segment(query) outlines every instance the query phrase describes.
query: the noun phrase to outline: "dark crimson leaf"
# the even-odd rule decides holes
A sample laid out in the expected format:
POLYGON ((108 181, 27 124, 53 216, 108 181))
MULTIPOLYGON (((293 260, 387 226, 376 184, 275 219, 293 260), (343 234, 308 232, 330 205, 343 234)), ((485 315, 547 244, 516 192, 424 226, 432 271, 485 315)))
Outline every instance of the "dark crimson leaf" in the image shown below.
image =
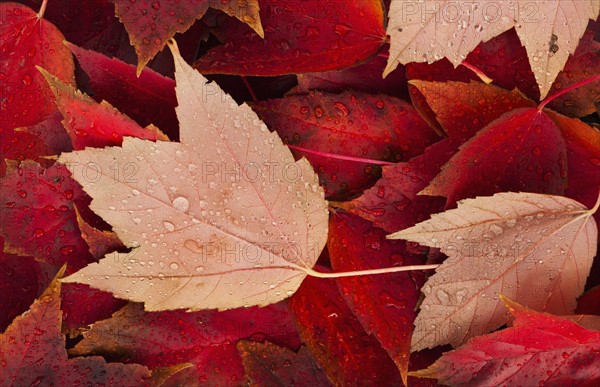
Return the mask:
POLYGON ((249 386, 312 386, 316 387, 325 386, 331 386, 330 381, 316 363, 310 352, 305 347, 301 347, 297 353, 287 348, 275 345, 269 342, 260 343, 255 341, 239 341, 237 347, 242 359, 249 386))
POLYGON ((12 171, 0 180, 0 216, 2 220, 0 228, 6 239, 4 246, 5 251, 21 255, 30 255, 39 260, 58 266, 69 263, 68 271, 72 272, 81 268, 92 260, 87 245, 81 237, 76 218, 74 207, 75 202, 81 202, 83 207, 89 198, 82 190, 80 185, 72 179, 70 174, 64 166, 55 165, 45 170, 31 162, 25 162, 16 170, 12 171))
POLYGON ((67 283, 63 284, 62 295, 63 327, 63 332, 67 332, 71 336, 78 336, 81 331, 97 321, 108 318, 115 312, 125 305, 127 301, 117 299, 110 294, 90 287, 82 284, 67 283))
POLYGON ((152 368, 172 365, 184 362, 192 362, 194 366, 183 371, 173 379, 173 383, 181 385, 204 382, 213 385, 239 385, 244 375, 241 360, 235 346, 239 339, 267 340, 296 349, 300 344, 293 321, 285 304, 280 303, 261 308, 256 307, 230 310, 224 312, 210 311, 193 312, 189 313, 182 310, 162 312, 144 312, 142 304, 130 304, 116 313, 109 319, 95 323, 90 330, 84 334, 84 339, 70 353, 75 354, 103 354, 118 360, 138 362, 152 368))
POLYGON ((574 313, 581 314, 587 314, 600 315, 600 285, 597 285, 580 296, 577 303, 577 307, 574 313))
POLYGON ((39 161, 42 158, 39 156, 45 156, 53 154, 52 150, 49 149, 40 137, 23 131, 16 131, 8 129, 0 131, 0 158, 5 159, 22 161, 27 159, 39 161))
POLYGON ((128 136, 153 140, 169 140, 166 136, 155 127, 142 128, 134 121, 122 114, 108 103, 104 102, 99 104, 88 96, 61 82, 56 77, 43 70, 41 70, 56 97, 56 105, 64 118, 63 123, 70 137, 74 150, 80 150, 86 147, 101 147, 113 145, 121 145, 124 136, 128 136))
MULTIPOLYGON (((600 179, 592 177, 600 177, 600 131, 588 125, 577 119, 569 118, 549 110, 545 110, 549 116, 559 128, 566 143, 567 154, 568 182, 565 195, 574 199, 584 204, 589 208, 593 207, 600 191, 600 179)), ((600 222, 600 213, 596 212, 593 216, 600 222)), ((560 165, 563 170, 565 165, 560 165)))
POLYGON ((68 84, 74 85, 74 66, 72 56, 69 51, 62 43, 64 37, 56 27, 36 14, 33 10, 20 4, 8 2, 0 5, 0 45, 2 52, 0 59, 0 81, 2 85, 2 96, 0 110, 0 129, 3 131, 36 124, 57 110, 53 102, 53 95, 43 77, 37 70, 35 66, 42 66, 68 84))
MULTIPOLYGON (((420 289, 426 279, 424 272, 413 271, 372 276, 340 278, 335 280, 345 300, 366 331, 376 337, 391 356, 401 373, 405 384, 409 365, 410 345, 416 306, 420 296, 420 289)), ((331 217, 329 230, 328 248, 332 266, 335 272, 355 271, 409 265, 423 264, 423 258, 407 253, 405 241, 385 239, 387 232, 373 227, 372 223, 353 215, 338 212, 331 217)))
POLYGON ((94 92, 94 98, 98 101, 105 100, 133 119, 141 126, 153 124, 166 133, 169 138, 178 139, 178 123, 175 113, 175 107, 177 103, 175 95, 175 83, 173 79, 161 75, 148 68, 144 69, 138 78, 136 74, 136 68, 116 58, 110 58, 96 52, 83 49, 71 44, 67 45, 76 57, 79 63, 90 78, 90 85, 94 92))
POLYGON ((477 82, 464 83, 451 81, 445 82, 428 82, 415 80, 410 83, 418 89, 435 115, 436 119, 448 136, 460 144, 472 137, 481 129, 505 113, 520 107, 534 107, 534 103, 517 91, 509 91, 495 86, 477 82))
POLYGON ((401 377, 394 363, 376 339, 365 332, 360 323, 346 304, 337 287, 334 280, 311 277, 307 277, 298 290, 290 299, 290 307, 297 323, 301 338, 313 354, 319 365, 336 385, 350 386, 381 385, 401 385, 401 377))
POLYGON ((468 343, 457 349, 446 353, 429 368, 412 373, 415 376, 436 377, 442 384, 453 385, 553 385, 592 386, 600 380, 600 368, 596 367, 600 359, 600 332, 588 330, 569 320, 548 314, 534 311, 503 297, 504 302, 516 319, 513 327, 471 339, 468 343))
POLYGON ((0 384, 6 386, 58 385, 67 386, 82 384, 87 385, 136 385, 143 386, 155 384, 151 378, 151 372, 145 367, 138 365, 108 364, 101 357, 76 358, 68 359, 65 347, 65 337, 61 334, 60 283, 56 278, 41 296, 31 306, 29 311, 16 318, 1 337, 0 360, 3 369, 0 375, 0 384))
MULTIPOLYGON (((37 265, 33 258, 14 255, 0 251, 0 309, 2 312, 0 315, 0 331, 4 331, 14 318, 26 311, 38 295, 38 283, 35 274, 37 265)), ((0 243, 4 243, 4 238, 0 237, 0 243)))
POLYGON ((366 1, 352 2, 317 0, 308 2, 301 0, 289 0, 282 2, 275 0, 260 0, 260 16, 265 33, 264 40, 249 28, 234 20, 227 20, 220 28, 226 34, 220 38, 225 44, 211 50, 194 65, 197 69, 206 74, 231 74, 268 76, 295 73, 318 72, 345 68, 364 61, 378 52, 386 39, 382 3, 378 1, 366 1))
POLYGON ((334 205, 340 207, 371 221, 376 226, 389 232, 393 232, 407 228, 429 218, 430 214, 442 211, 446 200, 440 197, 434 197, 417 194, 425 188, 457 150, 457 146, 451 139, 445 139, 425 149, 425 153, 408 161, 389 166, 384 166, 382 176, 373 187, 365 191, 363 195, 349 202, 334 203, 334 205))
POLYGON ((519 191, 563 195, 567 183, 566 156, 566 146, 558 127, 546 114, 534 108, 519 108, 505 114, 488 125, 467 142, 461 146, 460 151, 453 156, 440 172, 421 193, 429 195, 444 196, 448 198, 448 206, 452 206, 456 201, 466 198, 480 196, 490 196, 498 192, 519 191))
MULTIPOLYGON (((62 124, 62 116, 58 110, 40 122, 33 125, 18 129, 18 131, 22 131, 31 134, 40 139, 51 153, 50 154, 58 155, 62 152, 67 152, 73 150, 71 142, 66 130, 62 124)), ((35 160, 39 162, 42 160, 35 160)))
POLYGON ((396 70, 388 75, 385 79, 381 76, 386 66, 388 45, 378 55, 362 64, 357 66, 343 69, 324 72, 298 74, 298 86, 292 90, 293 94, 303 94, 307 93, 311 90, 317 90, 325 92, 339 93, 350 89, 377 94, 382 93, 406 99, 408 98, 408 91, 404 69, 400 67, 396 70))
MULTIPOLYGON (((600 73, 600 43, 593 39, 594 31, 589 28, 581 40, 575 52, 570 57, 562 71, 559 73, 549 92, 550 96, 569 86, 581 81, 591 78, 600 73)), ((595 103, 600 101, 600 81, 596 81, 578 88, 558 97, 549 103, 548 107, 568 116, 577 117, 582 117, 594 113, 596 109, 595 103)))
POLYGON ((531 69, 525 48, 521 44, 520 39, 513 28, 497 36, 486 42, 480 44, 466 57, 466 62, 481 70, 486 75, 493 80, 493 84, 508 90, 512 90, 516 88, 533 100, 538 101, 540 94, 538 86, 533 73, 531 69))
POLYGON ((260 35, 264 34, 261 25, 258 0, 224 0, 216 1, 202 0, 180 4, 179 1, 144 1, 132 2, 128 0, 111 0, 115 5, 115 12, 125 27, 129 35, 131 43, 135 48, 138 56, 137 72, 140 73, 143 67, 160 51, 165 47, 167 40, 173 37, 177 32, 181 33, 189 29, 195 21, 203 16, 209 7, 219 9, 230 15, 238 18, 251 27, 260 35))
POLYGON ((317 172, 329 198, 346 198, 362 191, 377 179, 380 165, 406 160, 422 153, 425 147, 435 141, 438 137, 407 102, 385 95, 372 95, 360 92, 347 92, 336 94, 312 92, 307 95, 290 96, 280 99, 254 103, 253 108, 270 129, 275 130, 289 147, 297 158, 304 156, 309 160, 317 172))

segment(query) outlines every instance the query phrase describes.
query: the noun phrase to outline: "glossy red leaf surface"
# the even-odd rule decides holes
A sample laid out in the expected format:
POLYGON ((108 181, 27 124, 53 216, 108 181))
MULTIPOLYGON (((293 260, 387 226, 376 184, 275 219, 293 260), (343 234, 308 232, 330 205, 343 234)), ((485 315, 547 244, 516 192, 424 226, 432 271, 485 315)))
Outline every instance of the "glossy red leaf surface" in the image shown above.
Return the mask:
POLYGON ((305 347, 301 347, 297 353, 287 348, 278 346, 269 342, 262 343, 254 341, 240 341, 236 346, 242 358, 247 382, 252 386, 273 386, 277 385, 292 386, 310 385, 315 387, 328 386, 332 385, 325 374, 317 365, 309 350, 305 347))
POLYGON ((421 153, 426 146, 434 142, 438 137, 407 102, 385 95, 374 95, 358 92, 346 92, 339 94, 313 92, 303 96, 291 96, 280 99, 254 103, 253 108, 270 129, 276 131, 298 159, 303 156, 309 160, 319 175, 321 184, 325 187, 326 195, 331 198, 350 197, 373 183, 378 177, 380 165, 407 160, 421 153))
POLYGON ((488 125, 461 147, 459 152, 452 157, 442 170, 422 192, 429 195, 447 196, 449 206, 459 200, 471 197, 492 195, 498 192, 519 191, 553 194, 563 194, 567 184, 566 147, 560 131, 554 122, 544 113, 534 108, 520 108, 507 113, 488 125))
POLYGON ((346 304, 336 285, 334 280, 307 277, 299 289, 290 300, 290 307, 297 323, 299 332, 303 341, 312 352, 319 365, 336 385, 352 386, 367 385, 402 385, 400 375, 395 365, 376 338, 365 332, 361 324, 346 304))
POLYGON ((408 99, 408 92, 404 68, 399 68, 390 74, 385 79, 381 76, 386 66, 387 60, 387 53, 388 47, 386 46, 381 52, 371 59, 360 65, 339 70, 335 70, 323 72, 300 74, 297 75, 298 81, 298 86, 291 91, 295 94, 304 94, 311 90, 317 90, 325 92, 339 93, 350 89, 377 94, 382 93, 406 99, 408 99))
POLYGON ((389 166, 384 166, 382 176, 373 187, 365 191, 363 195, 349 202, 334 203, 338 206, 373 222, 375 226, 383 229, 391 233, 414 225, 429 218, 430 214, 442 211, 446 202, 445 198, 417 194, 425 188, 457 150, 457 146, 451 139, 445 139, 428 147, 423 154, 408 161, 389 166))
POLYGON ((301 0, 289 0, 285 2, 274 0, 261 0, 260 5, 260 16, 265 33, 264 40, 248 27, 233 19, 227 21, 220 27, 220 31, 225 31, 221 39, 225 44, 214 48, 194 64, 196 68, 204 74, 213 73, 268 76, 292 73, 301 73, 334 70, 355 65, 366 60, 377 53, 386 39, 382 3, 378 1, 370 2, 350 2, 316 0, 308 3, 301 0))
POLYGON ((67 386, 79 384, 102 385, 114 384, 121 385, 153 385, 150 371, 145 367, 138 365, 108 364, 100 357, 93 357, 68 359, 65 347, 65 339, 61 332, 60 283, 55 279, 41 296, 32 305, 28 312, 16 318, 0 337, 3 344, 0 350, 0 361, 2 368, 0 375, 0 384, 7 386, 12 385, 62 385, 67 386))
POLYGON ((74 207, 75 201, 87 205, 89 198, 82 190, 80 185, 73 180, 66 167, 55 165, 45 170, 31 162, 26 162, 18 169, 11 172, 0 180, 0 196, 3 200, 0 204, 1 230, 6 239, 4 245, 5 251, 33 256, 38 260, 47 262, 59 267, 67 263, 69 272, 79 269, 92 260, 87 245, 82 239, 77 223, 74 207))
POLYGON ((596 367, 600 359, 600 332, 588 330, 569 320, 548 314, 534 311, 522 306, 511 300, 505 299, 505 303, 515 318, 513 327, 471 339, 468 343, 457 349, 446 353, 428 369, 415 373, 422 376, 436 377, 442 384, 455 385, 466 384, 476 386, 499 385, 558 385, 591 386, 600 379, 600 368, 596 367))
POLYGON ((127 0, 111 0, 115 5, 115 13, 124 25, 129 35, 131 44, 135 47, 138 58, 138 72, 160 51, 165 47, 167 40, 171 38, 177 33, 181 33, 189 29, 195 21, 203 16, 209 7, 219 9, 246 22, 260 34, 263 32, 259 18, 257 0, 228 0, 214 1, 204 0, 180 3, 176 1, 151 2, 147 1, 131 2, 127 0))
POLYGON ((80 150, 86 147, 102 147, 112 145, 121 145, 124 136, 134 137, 153 140, 167 140, 166 136, 154 127, 142 128, 134 121, 121 113, 109 104, 105 102, 99 104, 88 96, 63 83, 51 74, 43 72, 56 98, 56 105, 64 118, 63 122, 75 150, 80 150))
POLYGON ((20 4, 9 2, 0 4, 0 46, 2 50, 0 57, 0 81, 3 87, 0 111, 0 123, 2 131, 35 124, 41 121, 51 114, 56 111, 52 94, 42 75, 36 69, 36 65, 42 66, 52 72, 60 79, 68 84, 74 85, 74 66, 72 56, 68 50, 62 43, 64 36, 56 27, 44 19, 39 19, 35 11, 20 4))
POLYGON ((200 382, 222 383, 226 385, 238 385, 243 379, 243 368, 240 357, 235 346, 238 339, 245 339, 267 340, 296 349, 300 343, 292 320, 285 304, 280 303, 263 308, 236 309, 223 312, 207 311, 188 313, 182 310, 156 313, 144 312, 141 304, 130 304, 116 313, 109 319, 95 323, 90 331, 84 333, 84 340, 75 347, 72 354, 103 354, 119 360, 137 362, 152 368, 172 365, 189 361, 195 365, 183 371, 173 378, 181 383, 200 382))
POLYGON ((136 74, 136 68, 116 58, 110 58, 94 51, 84 49, 69 43, 68 48, 73 52, 78 62, 90 78, 90 85, 94 92, 94 97, 98 102, 104 100, 115 106, 122 112, 134 120, 141 126, 154 125, 163 131, 169 138, 178 139, 178 124, 175 112, 176 101, 174 80, 157 73, 150 69, 145 68, 138 78, 136 74))
MULTIPOLYGON (((352 277, 336 279, 340 291, 350 308, 367 332, 376 337, 392 358, 405 379, 408 371, 411 338, 416 306, 420 296, 420 289, 426 278, 423 272, 416 271, 360 277, 352 277)), ((421 264, 425 258, 410 254, 406 248, 406 242, 386 239, 387 232, 373 227, 372 223, 353 215, 339 212, 331 216, 328 246, 332 267, 336 272, 352 271, 421 264)))

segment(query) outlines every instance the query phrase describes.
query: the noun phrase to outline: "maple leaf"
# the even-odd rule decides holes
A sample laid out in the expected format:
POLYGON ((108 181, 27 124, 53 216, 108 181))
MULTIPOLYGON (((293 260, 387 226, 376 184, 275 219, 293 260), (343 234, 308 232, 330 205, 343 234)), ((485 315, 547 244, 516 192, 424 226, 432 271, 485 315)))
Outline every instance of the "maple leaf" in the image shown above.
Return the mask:
POLYGON ((386 39, 384 27, 384 16, 383 3, 367 1, 351 2, 320 0, 312 0, 309 4, 304 0, 263 0, 260 12, 265 32, 264 40, 260 38, 246 27, 234 20, 226 20, 216 34, 225 43, 210 50, 193 65, 204 74, 233 74, 266 76, 332 70, 353 66, 369 58, 377 53, 386 39))
POLYGON ((348 386, 369 385, 401 385, 401 377, 394 363, 379 343, 376 338, 364 331, 362 325, 343 299, 334 280, 308 277, 289 301, 290 308, 295 319, 301 339, 310 350, 319 365, 336 385, 348 386))
POLYGON ((499 296, 515 319, 513 327, 472 339, 468 343, 454 351, 447 352, 429 368, 411 373, 413 376, 437 378, 442 384, 453 385, 485 386, 494 385, 574 385, 578 386, 591 385, 600 378, 600 368, 596 367, 600 359, 600 332, 586 329, 564 318, 529 309, 505 297, 499 296))
POLYGON ((236 344, 242 358, 249 385, 254 386, 270 386, 280 385, 284 386, 307 385, 318 387, 332 385, 326 376, 316 363, 310 352, 303 346, 296 352, 269 342, 260 343, 253 341, 241 341, 236 344))
POLYGON ((462 4, 446 0, 438 0, 431 2, 407 2, 399 0, 391 0, 387 32, 391 40, 390 56, 384 76, 394 70, 399 63, 418 62, 432 62, 446 57, 457 67, 480 42, 484 42, 513 27, 527 51, 528 58, 540 89, 541 99, 546 96, 554 80, 578 45, 579 40, 583 35, 589 20, 597 17, 600 10, 600 3, 594 0, 569 0, 534 2, 528 0, 506 1, 484 1, 480 3, 468 3, 462 4))
POLYGON ((140 1, 134 4, 128 0, 111 0, 115 5, 115 13, 124 25, 130 37, 131 44, 135 47, 138 58, 137 74, 140 74, 143 68, 167 43, 177 32, 182 33, 191 27, 194 22, 205 14, 209 7, 221 10, 229 15, 237 18, 251 27, 262 37, 264 33, 260 20, 258 0, 227 0, 215 1, 203 0, 180 4, 176 1, 151 2, 147 1, 140 1))
POLYGON ((39 65, 45 67, 64 82, 75 85, 73 59, 67 48, 62 45, 64 37, 55 26, 42 18, 43 14, 37 14, 31 9, 21 4, 8 2, 2 4, 0 8, 0 44, 3 48, 3 54, 0 60, 0 71, 3 86, 0 113, 0 122, 2 131, 19 127, 36 124, 57 110, 53 102, 52 93, 41 75, 34 66, 39 65), (52 55, 48 55, 48 47, 52 47, 52 55))
MULTIPOLYGON (((381 276, 352 277, 336 279, 337 284, 349 307, 367 332, 377 338, 396 364, 406 385, 406 374, 408 370, 410 349, 410 337, 412 333, 416 307, 420 294, 420 287, 426 280, 423 272, 403 272, 381 276)), ((373 227, 373 224, 358 217, 340 212, 330 217, 330 233, 327 247, 332 266, 335 271, 347 271, 418 264, 423 262, 420 257, 407 253, 406 242, 386 240, 384 231, 373 227)))
POLYGON ((155 72, 147 67, 143 69, 139 76, 136 75, 136 67, 126 63, 116 58, 110 58, 94 51, 84 49, 70 43, 65 43, 75 56, 79 64, 90 78, 90 85, 94 92, 94 99, 99 102, 103 99, 114 106, 118 107, 119 111, 132 118, 142 126, 153 124, 162 130, 169 138, 174 140, 178 139, 178 131, 177 118, 175 112, 176 101, 174 80, 155 72))
MULTIPOLYGON (((65 347, 65 337, 61 334, 60 283, 56 277, 44 292, 31 306, 28 312, 16 318, 0 337, 2 344, 0 351, 0 361, 2 368, 0 375, 0 384, 7 385, 72 385, 81 383, 95 385, 103 384, 140 385, 154 385, 151 373, 146 367, 135 364, 106 363, 101 357, 79 357, 68 359, 65 347)), ((57 276, 61 276, 64 269, 57 276)))
POLYGON ((55 101, 58 109, 64 118, 63 123, 71 140, 74 149, 79 150, 88 147, 101 147, 111 145, 120 145, 124 136, 130 136, 145 139, 157 140, 155 139, 168 140, 166 136, 157 128, 150 124, 147 128, 142 128, 134 121, 121 113, 107 102, 103 101, 99 104, 87 95, 64 83, 45 70, 38 67, 38 70, 42 73, 55 96, 55 101))
POLYGON ((276 131, 297 157, 305 156, 319 174, 320 181, 328 198, 341 198, 355 195, 377 179, 381 165, 389 165, 394 162, 407 160, 422 153, 425 147, 439 138, 407 102, 385 95, 372 95, 360 92, 346 92, 338 94, 317 92, 253 103, 252 108, 267 125, 271 129, 276 131))
POLYGON ((490 197, 463 200, 456 209, 433 215, 431 219, 388 236, 392 238, 400 238, 439 248, 449 257, 422 288, 425 297, 415 323, 411 349, 417 350, 447 343, 458 346, 468 338, 494 330, 507 322, 507 315, 501 310, 497 294, 502 293, 529 307, 558 314, 572 314, 578 296, 582 293, 597 248, 597 225, 591 216, 597 209, 598 204, 591 210, 571 199, 565 197, 528 193, 500 193, 490 197))
POLYGON ((130 303, 108 319, 94 323, 89 330, 83 333, 83 340, 69 351, 69 355, 104 355, 118 361, 131 361, 151 368, 171 366, 180 363, 182 359, 195 365, 174 376, 172 385, 193 385, 205 380, 215 385, 238 385, 243 378, 244 372, 241 356, 236 349, 237 342, 241 339, 266 339, 279 345, 296 349, 300 344, 296 328, 285 303, 278 303, 262 308, 253 307, 219 312, 214 310, 200 311, 188 313, 182 310, 158 312, 145 312, 141 304, 130 303))
POLYGON ((143 301, 147 310, 229 308, 273 303, 291 295, 314 264, 327 239, 327 205, 310 164, 304 159, 295 162, 289 150, 275 133, 271 133, 246 104, 240 106, 185 63, 178 53, 174 51, 181 143, 152 142, 126 137, 121 148, 90 149, 61 155, 60 162, 85 164, 92 162, 100 166, 117 165, 117 169, 127 165, 135 166, 135 175, 116 179, 111 171, 101 170, 94 182, 79 174, 74 174, 93 199, 91 208, 113 226, 119 238, 137 252, 133 257, 122 254, 89 266, 62 281, 84 283, 133 301, 143 301))

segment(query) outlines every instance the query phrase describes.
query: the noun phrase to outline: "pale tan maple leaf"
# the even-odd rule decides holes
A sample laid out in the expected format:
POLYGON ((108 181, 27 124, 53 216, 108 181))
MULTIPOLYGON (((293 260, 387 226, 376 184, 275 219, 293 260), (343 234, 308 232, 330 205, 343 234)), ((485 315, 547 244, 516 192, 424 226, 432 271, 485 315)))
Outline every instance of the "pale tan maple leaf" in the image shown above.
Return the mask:
POLYGON ((293 294, 316 261, 327 239, 327 204, 315 173, 306 159, 296 161, 276 133, 271 133, 246 103, 240 106, 214 83, 210 83, 174 52, 181 143, 159 141, 155 142, 125 137, 122 147, 92 148, 61 155, 59 161, 69 165, 74 176, 93 199, 90 207, 111 225, 123 243, 134 250, 130 253, 112 254, 68 277, 62 281, 84 283, 132 301, 144 302, 146 310, 231 308, 255 305, 266 305, 283 299, 293 294))
POLYGON ((416 320, 411 346, 412 351, 449 343, 456 347, 472 337, 487 333, 507 323, 509 317, 497 295, 501 293, 530 308, 560 315, 572 314, 576 305, 576 299, 583 291, 597 248, 597 224, 591 216, 598 206, 590 210, 581 204, 567 197, 528 193, 500 193, 490 197, 480 197, 460 202, 458 208, 434 215, 431 219, 388 236, 393 239, 400 238, 441 249, 448 257, 423 286, 424 300, 416 320))
POLYGON ((574 52, 587 26, 590 19, 596 19, 600 10, 600 0, 517 0, 505 1, 489 0, 471 1, 437 0, 416 1, 392 0, 390 7, 387 31, 391 41, 389 60, 383 76, 394 70, 399 63, 420 62, 433 62, 446 57, 457 67, 480 42, 485 42, 507 30, 514 27, 528 54, 530 64, 540 88, 541 98, 545 97, 558 74, 563 68, 570 54, 574 52))

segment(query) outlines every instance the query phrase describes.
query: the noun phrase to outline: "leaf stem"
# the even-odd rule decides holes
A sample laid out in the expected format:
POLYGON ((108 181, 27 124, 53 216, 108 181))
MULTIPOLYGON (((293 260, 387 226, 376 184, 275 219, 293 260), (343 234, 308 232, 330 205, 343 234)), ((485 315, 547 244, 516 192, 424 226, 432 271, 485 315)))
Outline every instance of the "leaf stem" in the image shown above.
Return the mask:
POLYGON ((542 101, 538 107, 538 111, 540 111, 549 103, 560 96, 566 93, 590 83, 600 79, 600 74, 576 83, 567 87, 556 93, 546 98, 542 101))
POLYGON ((319 156, 343 160, 352 161, 371 164, 380 165, 393 165, 396 163, 390 162, 370 159, 353 157, 351 156, 346 156, 312 150, 300 147, 294 145, 286 144, 290 148, 302 152, 319 156))
POLYGON ((494 81, 493 80, 485 74, 482 70, 471 64, 465 60, 460 64, 467 68, 473 72, 486 84, 490 84, 494 81))
POLYGON ((38 20, 42 18, 43 18, 47 6, 48 0, 43 0, 42 4, 38 13, 37 12, 37 16, 38 20))
POLYGON ((249 82, 246 77, 247 76, 240 76, 241 79, 244 84, 249 92, 249 93, 251 97, 254 102, 257 102, 258 100, 249 82))
POLYGON ((404 266, 384 268, 378 269, 362 270, 347 272, 338 272, 328 273, 318 272, 312 269, 302 268, 309 276, 320 278, 336 278, 357 276, 368 275, 372 275, 392 273, 399 272, 421 270, 426 270, 435 269, 441 265, 438 264, 432 264, 428 265, 418 265, 404 266))

